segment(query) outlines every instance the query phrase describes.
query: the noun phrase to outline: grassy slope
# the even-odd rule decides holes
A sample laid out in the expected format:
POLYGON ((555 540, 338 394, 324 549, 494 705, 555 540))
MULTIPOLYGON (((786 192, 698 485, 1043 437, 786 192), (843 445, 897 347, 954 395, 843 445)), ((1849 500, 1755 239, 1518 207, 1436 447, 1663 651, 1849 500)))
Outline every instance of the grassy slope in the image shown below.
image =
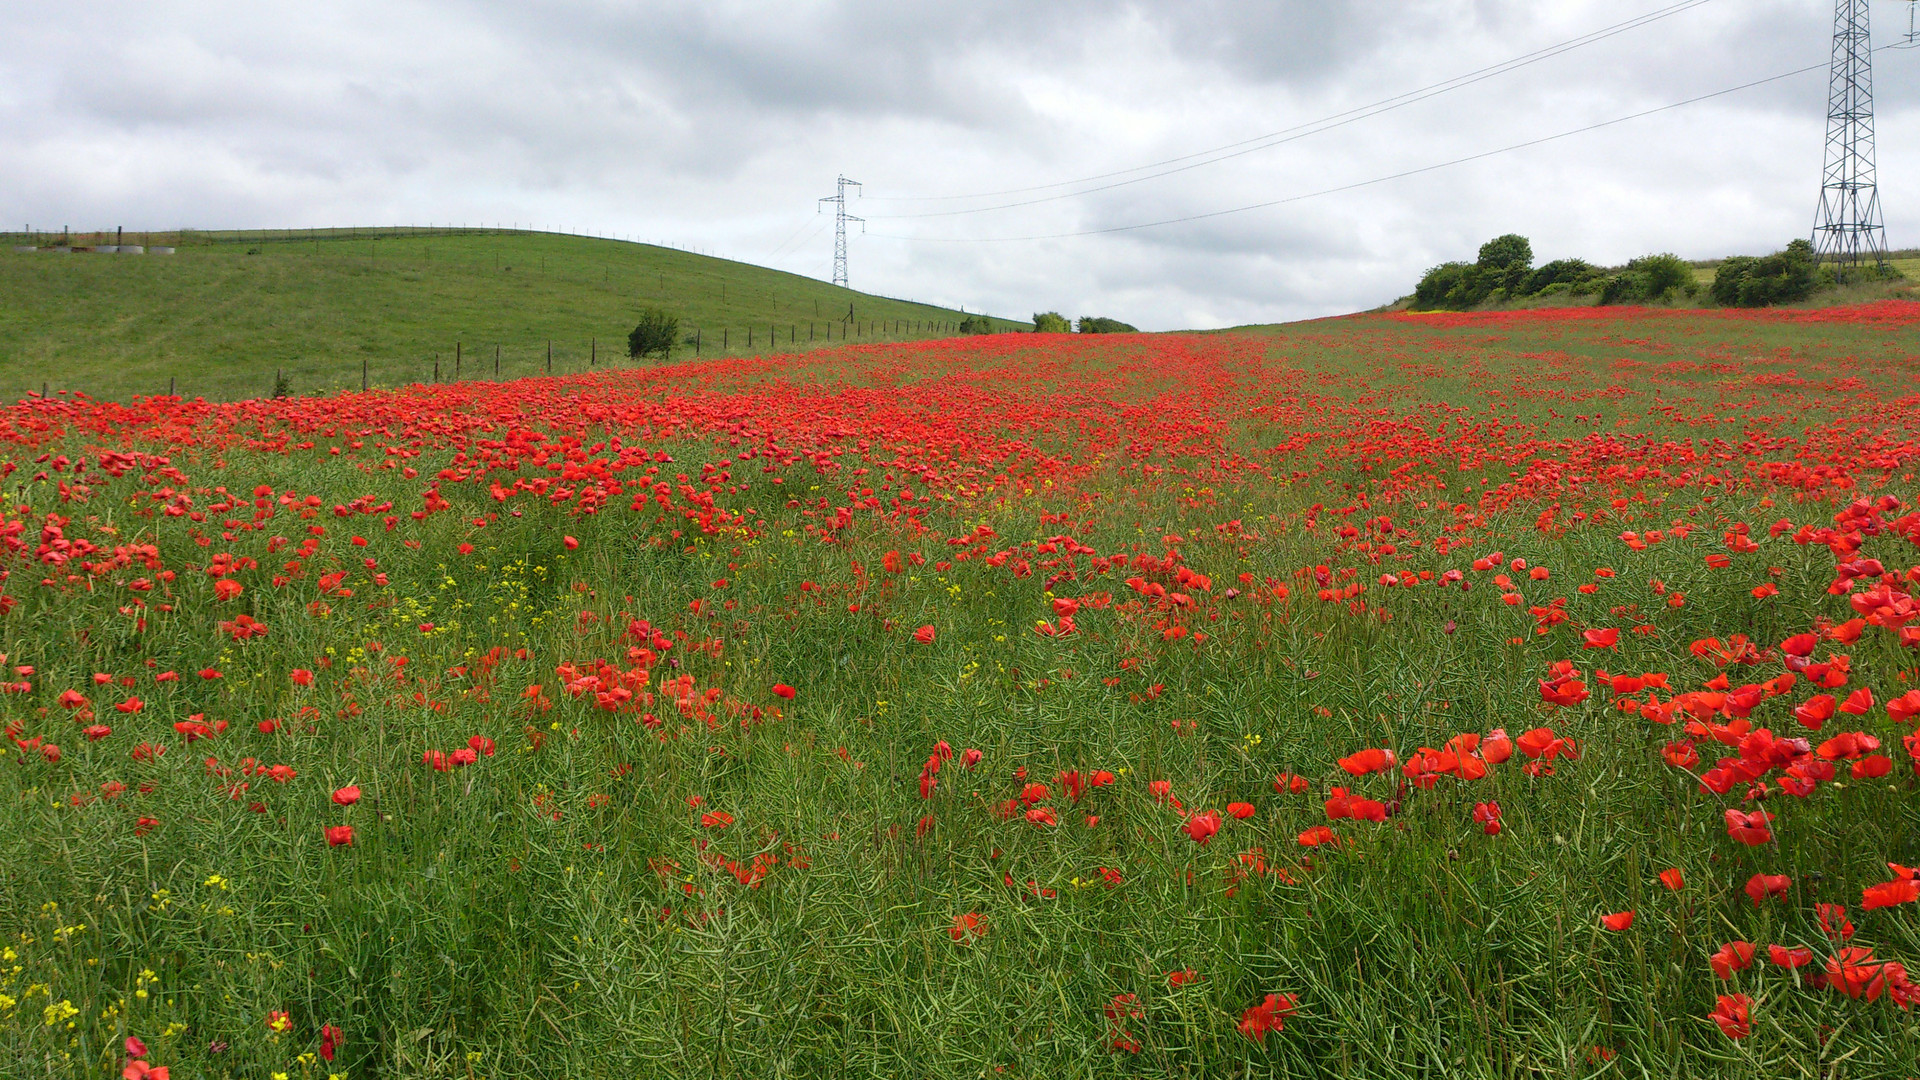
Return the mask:
POLYGON ((947 336, 962 312, 863 294, 784 272, 655 246, 558 234, 488 233, 454 235, 388 230, 382 235, 253 233, 150 238, 182 244, 173 257, 0 253, 0 401, 48 388, 83 390, 103 399, 166 392, 171 378, 181 395, 233 399, 263 395, 283 369, 297 394, 358 386, 363 360, 376 386, 431 380, 437 358, 444 378, 453 377, 456 342, 463 343, 465 376, 492 377, 497 345, 502 378, 533 374, 544 368, 550 339, 555 373, 586 370, 597 342, 599 363, 624 362, 625 336, 641 308, 655 304, 680 315, 687 330, 701 329, 703 356, 791 350, 796 332, 800 347, 842 336, 849 304, 867 341, 947 336), (769 327, 777 327, 778 341, 769 349, 769 327))

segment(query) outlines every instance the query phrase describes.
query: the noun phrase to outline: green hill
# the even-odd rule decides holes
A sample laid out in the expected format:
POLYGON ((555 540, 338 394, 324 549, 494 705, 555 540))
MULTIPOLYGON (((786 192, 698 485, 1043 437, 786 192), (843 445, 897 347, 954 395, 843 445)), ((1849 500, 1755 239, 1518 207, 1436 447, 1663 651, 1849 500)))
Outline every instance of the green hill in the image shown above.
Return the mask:
MULTIPOLYGON (((852 341, 908 340, 952 336, 964 312, 860 293, 789 273, 657 246, 561 234, 401 228, 128 235, 125 242, 175 246, 176 254, 16 253, 15 245, 48 245, 48 237, 0 237, 0 401, 42 390, 81 390, 101 399, 163 393, 233 399, 266 395, 282 372, 294 394, 359 387, 364 369, 372 386, 404 384, 440 378, 496 378, 511 378, 546 372, 563 373, 628 362, 625 341, 643 307, 658 307, 680 316, 685 334, 698 332, 700 356, 784 352, 852 341)), ((74 243, 114 243, 108 235, 73 237, 74 243)), ((1027 324, 995 319, 995 329, 1019 329, 1027 324)))

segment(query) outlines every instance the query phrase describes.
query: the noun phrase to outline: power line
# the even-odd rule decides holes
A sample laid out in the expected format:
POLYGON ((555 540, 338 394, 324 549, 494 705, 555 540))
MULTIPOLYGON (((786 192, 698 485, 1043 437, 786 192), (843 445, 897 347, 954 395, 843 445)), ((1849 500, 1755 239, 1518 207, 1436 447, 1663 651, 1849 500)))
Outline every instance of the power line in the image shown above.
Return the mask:
POLYGON ((1729 95, 1827 68, 1828 64, 1823 62, 1696 97, 1569 130, 1433 164, 1357 182, 1243 206, 1134 224, 1068 232, 1002 237, 920 237, 895 234, 873 233, 876 237, 923 242, 950 243, 998 243, 1070 238, 1127 232, 1210 219, 1288 204, 1360 189, 1481 160, 1549 143, 1729 95))
POLYGON ((902 202, 958 201, 1029 193, 1079 185, 1173 165, 1180 167, 1079 191, 987 207, 885 216, 887 220, 962 215, 1017 207, 1094 193, 1179 173, 1293 141, 1391 111, 1502 75, 1708 4, 1713 0, 1687 0, 1505 61, 1362 106, 1233 143, 1135 167, 1054 183, 968 195, 876 197, 877 201, 902 202))

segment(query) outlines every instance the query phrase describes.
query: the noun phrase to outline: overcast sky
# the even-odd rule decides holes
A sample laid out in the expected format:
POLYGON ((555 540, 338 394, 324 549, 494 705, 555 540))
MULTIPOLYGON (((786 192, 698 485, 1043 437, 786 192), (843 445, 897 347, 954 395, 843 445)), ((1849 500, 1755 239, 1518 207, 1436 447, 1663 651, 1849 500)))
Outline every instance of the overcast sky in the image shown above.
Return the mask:
MULTIPOLYGON (((1303 196, 1547 136, 1827 61, 1831 0, 1709 0, 1638 29, 1364 120, 1168 176, 1026 206, 935 216, 1080 191, 1086 184, 980 198, 915 201, 1049 186, 1180 157, 1320 120, 1672 6, 1675 0, 946 0, 339 0, 301 5, 235 0, 0 0, 10 38, 0 53, 0 215, 21 225, 144 229, 499 222, 666 242, 822 278, 830 277, 832 222, 815 208, 841 173, 865 183, 849 258, 854 288, 1022 318, 1037 310, 1110 315, 1149 329, 1227 326, 1351 311, 1393 300, 1433 263, 1472 256, 1482 240, 1507 231, 1531 236, 1538 261, 1574 255, 1605 263, 1666 249, 1691 258, 1767 251, 1808 233, 1818 194, 1826 103, 1824 71, 1483 160, 1263 209, 1129 232, 1038 240, 1012 238, 1112 228, 1303 196)), ((1881 194, 1891 244, 1920 247, 1920 49, 1876 55, 1881 194)), ((1877 44, 1905 37, 1908 0, 1873 0, 1877 44)))

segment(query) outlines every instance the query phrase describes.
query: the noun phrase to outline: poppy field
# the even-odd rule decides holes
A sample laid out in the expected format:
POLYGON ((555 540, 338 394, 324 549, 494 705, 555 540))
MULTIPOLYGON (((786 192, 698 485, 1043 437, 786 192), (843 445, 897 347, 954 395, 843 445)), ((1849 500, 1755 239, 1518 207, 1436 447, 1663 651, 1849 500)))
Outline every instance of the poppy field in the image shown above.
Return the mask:
POLYGON ((656 369, 233 403, 61 394, 0 409, 0 719, 0 1076, 197 1078, 1453 1076, 1900 1077, 1920 1075, 1920 800, 1920 303, 1752 313, 1621 309, 1363 316, 1224 334, 986 337, 681 363, 656 369))

